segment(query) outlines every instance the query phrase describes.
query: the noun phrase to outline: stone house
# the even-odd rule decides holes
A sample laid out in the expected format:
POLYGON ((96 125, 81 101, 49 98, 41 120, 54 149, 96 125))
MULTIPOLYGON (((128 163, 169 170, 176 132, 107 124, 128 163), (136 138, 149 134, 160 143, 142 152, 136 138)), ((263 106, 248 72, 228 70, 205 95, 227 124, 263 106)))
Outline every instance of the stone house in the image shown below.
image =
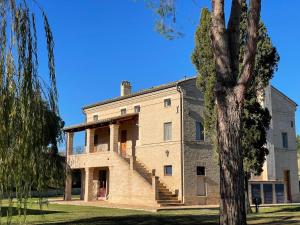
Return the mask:
MULTIPOLYGON (((203 113, 204 107, 203 96, 195 84, 195 77, 154 87, 134 93, 131 92, 131 84, 127 81, 123 81, 121 85, 121 96, 87 106, 83 108, 86 119, 84 123, 64 128, 67 138, 67 161, 71 169, 81 171, 81 199, 85 201, 92 201, 103 200, 113 203, 154 206, 187 205, 214 205, 219 203, 219 170, 216 154, 204 132, 203 123, 203 113), (73 147, 74 132, 85 131, 86 143, 81 154, 77 154, 73 147)), ((272 126, 269 132, 269 141, 268 145, 271 153, 266 162, 264 173, 259 177, 252 177, 250 184, 251 196, 255 197, 259 194, 265 203, 290 202, 299 200, 299 189, 296 184, 297 174, 297 164, 295 130, 295 116, 296 104, 276 89, 271 87, 266 90, 266 98, 264 102, 271 112, 273 117, 272 126)), ((71 200, 72 176, 68 174, 66 181, 65 200, 71 200)))

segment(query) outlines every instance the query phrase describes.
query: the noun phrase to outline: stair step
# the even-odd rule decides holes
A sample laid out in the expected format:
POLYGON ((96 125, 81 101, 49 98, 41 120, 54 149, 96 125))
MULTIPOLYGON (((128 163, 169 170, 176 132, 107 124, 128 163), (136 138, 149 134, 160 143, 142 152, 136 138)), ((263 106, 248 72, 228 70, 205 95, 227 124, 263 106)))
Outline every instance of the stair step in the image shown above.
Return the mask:
POLYGON ((162 204, 177 204, 182 202, 179 200, 157 200, 157 203, 162 204))
MULTIPOLYGON (((180 200, 178 200, 178 196, 177 195, 172 193, 163 183, 158 180, 158 187, 159 197, 158 204, 166 206, 177 205, 178 205, 182 204, 180 200)), ((134 169, 146 180, 151 184, 152 180, 152 172, 149 171, 144 164, 138 161, 135 161, 135 164, 134 169)), ((129 162, 130 164, 130 160, 125 158, 125 160, 129 162)))
POLYGON ((169 189, 165 188, 158 188, 159 192, 171 192, 169 189))
POLYGON ((168 195, 163 194, 159 194, 159 198, 174 198, 178 199, 178 196, 173 194, 166 194, 168 195))
POLYGON ((158 205, 160 205, 160 207, 167 207, 180 206, 184 206, 184 203, 168 203, 164 204, 166 203, 162 203, 158 205))
POLYGON ((176 196, 170 197, 163 196, 159 196, 159 200, 178 200, 178 198, 176 196))

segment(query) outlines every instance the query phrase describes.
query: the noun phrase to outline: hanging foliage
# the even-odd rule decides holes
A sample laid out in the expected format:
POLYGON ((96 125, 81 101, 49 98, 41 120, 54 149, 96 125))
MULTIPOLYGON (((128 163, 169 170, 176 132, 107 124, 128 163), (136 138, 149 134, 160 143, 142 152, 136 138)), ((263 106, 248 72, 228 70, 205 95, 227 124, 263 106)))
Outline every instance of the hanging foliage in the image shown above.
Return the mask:
POLYGON ((8 209, 6 214, 0 216, 0 224, 1 222, 1 216, 6 217, 6 223, 10 225, 13 211, 11 207, 16 207, 19 215, 19 223, 25 223, 28 200, 31 196, 32 189, 41 194, 47 190, 49 186, 59 187, 63 185, 64 175, 64 159, 58 155, 57 146, 57 142, 61 140, 61 130, 63 123, 59 116, 57 104, 57 94, 55 72, 54 53, 53 51, 54 45, 52 33, 46 15, 42 10, 41 14, 43 19, 47 45, 49 74, 49 82, 43 81, 38 72, 38 44, 35 14, 31 12, 25 1, 7 0, 0 0, 0 122, 0 213, 4 197, 8 199, 8 209))

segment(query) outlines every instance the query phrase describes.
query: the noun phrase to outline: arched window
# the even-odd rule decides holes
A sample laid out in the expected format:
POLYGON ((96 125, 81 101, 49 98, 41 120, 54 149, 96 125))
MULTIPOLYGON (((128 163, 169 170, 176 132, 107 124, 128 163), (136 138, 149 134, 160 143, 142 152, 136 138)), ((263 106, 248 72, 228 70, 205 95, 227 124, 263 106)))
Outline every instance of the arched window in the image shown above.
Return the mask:
POLYGON ((196 141, 204 141, 204 127, 202 123, 197 121, 196 124, 196 141))

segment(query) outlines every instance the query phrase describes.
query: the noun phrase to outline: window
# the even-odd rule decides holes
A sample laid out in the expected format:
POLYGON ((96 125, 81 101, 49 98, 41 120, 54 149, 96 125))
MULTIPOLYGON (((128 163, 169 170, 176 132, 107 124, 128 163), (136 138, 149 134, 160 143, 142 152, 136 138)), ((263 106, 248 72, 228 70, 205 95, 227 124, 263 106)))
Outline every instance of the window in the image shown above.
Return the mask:
POLYGON ((172 176, 172 165, 168 165, 164 166, 164 175, 167 176, 172 176))
POLYGON ((204 128, 201 122, 196 122, 196 141, 204 141, 204 128))
POLYGON ((260 184, 251 184, 252 201, 252 204, 254 204, 254 200, 257 199, 261 199, 261 188, 260 184))
POLYGON ((197 176, 205 176, 205 167, 201 166, 197 166, 197 176))
POLYGON ((164 99, 164 107, 170 107, 171 105, 171 100, 169 97, 168 99, 164 99))
POLYGON ((275 184, 276 199, 277 203, 284 203, 284 184, 275 184))
POLYGON ((272 204, 273 202, 273 188, 272 184, 263 184, 264 201, 265 204, 272 204))
POLYGON ((122 108, 124 109, 121 109, 121 115, 125 115, 126 113, 126 108, 122 108))
POLYGON ((166 122, 168 123, 164 123, 164 141, 170 141, 172 138, 172 123, 170 122, 166 122))
POLYGON ((140 106, 138 105, 136 106, 134 106, 134 111, 135 113, 139 113, 140 111, 140 106))
POLYGON ((98 115, 93 115, 93 121, 98 121, 98 115))
POLYGON ((286 132, 283 132, 282 135, 282 142, 283 148, 288 148, 288 136, 286 132))
POLYGON ((294 125, 294 121, 291 121, 291 126, 293 129, 294 125))

